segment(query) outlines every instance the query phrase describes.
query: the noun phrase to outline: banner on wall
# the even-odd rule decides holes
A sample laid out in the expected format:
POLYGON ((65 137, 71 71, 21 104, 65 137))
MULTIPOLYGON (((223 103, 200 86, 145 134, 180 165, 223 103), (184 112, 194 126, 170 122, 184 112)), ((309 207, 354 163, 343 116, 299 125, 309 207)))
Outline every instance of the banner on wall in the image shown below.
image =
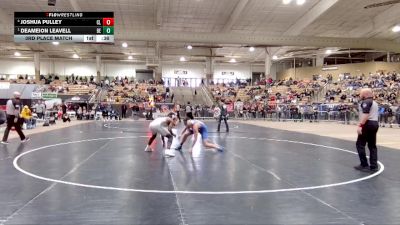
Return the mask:
POLYGON ((235 74, 235 72, 221 72, 221 75, 226 76, 234 76, 235 74))
POLYGON ((57 93, 48 93, 44 92, 46 93, 42 93, 42 98, 45 99, 56 99, 58 95, 57 93))
POLYGON ((187 75, 188 73, 188 71, 186 70, 174 70, 174 74, 179 75, 187 75))
POLYGON ((329 71, 338 70, 338 67, 336 66, 333 66, 329 67, 324 67, 323 66, 322 71, 329 71))
POLYGON ((41 99, 42 97, 42 93, 40 92, 32 92, 31 94, 31 98, 34 99, 41 99))

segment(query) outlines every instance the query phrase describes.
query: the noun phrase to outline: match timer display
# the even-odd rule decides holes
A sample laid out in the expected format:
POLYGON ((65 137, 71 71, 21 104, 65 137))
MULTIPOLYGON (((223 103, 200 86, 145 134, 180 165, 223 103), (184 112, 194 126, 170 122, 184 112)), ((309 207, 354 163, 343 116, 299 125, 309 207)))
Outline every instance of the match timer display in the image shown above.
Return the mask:
POLYGON ((98 43, 114 43, 114 12, 14 12, 14 42, 75 42, 98 43))

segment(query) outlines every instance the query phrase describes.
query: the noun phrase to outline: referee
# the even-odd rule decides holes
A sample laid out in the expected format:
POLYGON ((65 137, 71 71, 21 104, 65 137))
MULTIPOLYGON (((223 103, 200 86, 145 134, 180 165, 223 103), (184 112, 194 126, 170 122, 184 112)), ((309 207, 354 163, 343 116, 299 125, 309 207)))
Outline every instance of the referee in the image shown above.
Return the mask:
POLYGON ((21 94, 18 92, 14 92, 13 95, 15 97, 7 101, 6 108, 6 114, 7 126, 4 132, 4 135, 1 143, 5 145, 9 144, 8 140, 9 132, 13 126, 20 137, 22 143, 30 140, 30 138, 29 137, 25 137, 21 129, 21 124, 19 123, 20 109, 20 103, 21 105, 20 96, 21 94))
POLYGON ((359 115, 360 121, 358 129, 358 138, 356 144, 357 149, 361 164, 353 168, 366 172, 368 171, 374 172, 378 171, 378 166, 377 162, 378 160, 376 142, 376 135, 379 127, 378 120, 379 113, 378 110, 378 105, 373 99, 373 95, 372 90, 367 88, 361 90, 360 95, 361 100, 359 108, 359 115), (365 147, 367 142, 370 153, 370 157, 369 164, 366 156, 366 152, 365 147))
POLYGON ((218 127, 217 132, 221 132, 220 131, 221 122, 224 121, 226 128, 226 132, 229 133, 229 126, 227 122, 228 116, 227 107, 225 103, 223 102, 225 101, 221 101, 219 108, 220 113, 218 117, 218 127))

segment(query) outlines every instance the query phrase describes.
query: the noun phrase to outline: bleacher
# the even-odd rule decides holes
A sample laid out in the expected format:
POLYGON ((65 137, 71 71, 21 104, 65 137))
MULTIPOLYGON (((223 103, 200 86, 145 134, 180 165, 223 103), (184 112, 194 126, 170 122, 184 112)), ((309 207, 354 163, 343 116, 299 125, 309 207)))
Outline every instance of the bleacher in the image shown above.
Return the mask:
POLYGON ((115 85, 111 88, 108 91, 107 95, 107 99, 102 99, 102 101, 113 102, 122 102, 129 101, 133 99, 139 100, 148 101, 149 97, 149 94, 148 89, 151 88, 155 88, 156 90, 155 94, 156 100, 155 98, 156 102, 163 100, 158 97, 165 93, 165 88, 163 85, 141 84, 132 84, 130 85, 115 85))
MULTIPOLYGON (((260 98, 266 97, 265 91, 268 91, 269 100, 274 102, 277 98, 276 96, 279 92, 281 99, 285 99, 289 96, 298 95, 302 95, 307 91, 313 90, 314 94, 320 90, 319 88, 313 88, 308 84, 311 82, 304 82, 296 85, 285 86, 287 85, 281 85, 268 87, 262 86, 247 86, 240 88, 236 86, 234 87, 228 87, 221 85, 216 85, 210 86, 210 90, 214 97, 217 101, 221 99, 229 102, 233 102, 239 100, 239 99, 244 102, 251 101, 257 96, 262 97, 260 98), (236 93, 236 97, 233 95, 227 95, 228 89, 233 89, 236 93)), ((298 103, 306 103, 313 99, 309 96, 303 96, 298 99, 298 103)))

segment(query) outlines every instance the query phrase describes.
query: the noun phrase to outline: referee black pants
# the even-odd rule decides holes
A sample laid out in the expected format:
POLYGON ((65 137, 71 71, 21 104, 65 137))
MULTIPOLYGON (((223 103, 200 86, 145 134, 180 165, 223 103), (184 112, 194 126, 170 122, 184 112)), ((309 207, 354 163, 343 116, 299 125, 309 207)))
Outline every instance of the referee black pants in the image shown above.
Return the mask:
POLYGON ((224 121, 226 128, 226 132, 229 132, 229 126, 227 122, 227 117, 225 116, 220 116, 218 120, 218 127, 217 131, 220 132, 220 130, 221 122, 224 121))
POLYGON ((14 119, 17 118, 13 115, 7 115, 7 126, 4 132, 4 135, 2 141, 6 142, 8 139, 9 133, 13 125, 16 131, 20 137, 21 140, 23 140, 25 139, 25 135, 23 133, 21 127, 21 123, 20 125, 18 120, 15 124, 14 119))
POLYGON ((190 119, 194 119, 194 117, 192 113, 193 112, 187 112, 186 115, 186 117, 190 119))
POLYGON ((368 120, 362 129, 362 134, 358 136, 358 138, 356 144, 357 149, 361 164, 361 166, 366 167, 370 166, 371 169, 375 169, 379 167, 377 163, 378 159, 376 143, 376 135, 379 128, 379 124, 378 121, 370 121, 368 120), (367 143, 370 153, 370 160, 369 164, 366 156, 366 152, 365 147, 367 143))

